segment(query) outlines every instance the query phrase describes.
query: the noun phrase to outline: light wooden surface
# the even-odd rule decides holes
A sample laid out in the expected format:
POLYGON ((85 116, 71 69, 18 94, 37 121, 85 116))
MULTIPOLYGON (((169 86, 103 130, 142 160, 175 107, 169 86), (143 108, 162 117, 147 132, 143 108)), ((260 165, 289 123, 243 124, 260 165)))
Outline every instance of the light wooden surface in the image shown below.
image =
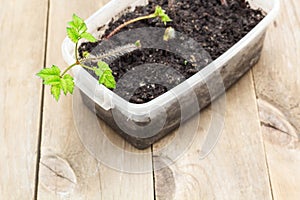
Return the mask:
MULTIPOLYGON (((203 160, 199 159, 199 151, 201 142, 211 123, 210 115, 211 111, 208 109, 201 115, 199 133, 194 140, 192 145, 185 155, 176 162, 175 165, 170 167, 174 177, 175 194, 173 199, 226 199, 230 200, 235 199, 271 199, 271 195, 262 137, 260 130, 260 124, 257 115, 256 99, 253 87, 252 77, 250 72, 239 81, 226 95, 226 103, 225 126, 219 142, 210 155, 203 160)), ((163 195, 169 192, 161 190, 160 183, 164 179, 158 179, 156 186, 157 195, 163 195)), ((160 173, 165 173, 165 169, 157 173, 157 177, 164 177, 160 173)), ((191 125, 187 122, 186 126, 191 125)))
POLYGON ((47 15, 46 11, 47 5, 45 1, 36 0, 20 1, 4 1, 0 0, 0 58, 1 62, 0 83, 0 155, 0 199, 9 199, 13 196, 16 199, 33 199, 35 188, 35 178, 37 158, 36 154, 38 150, 39 128, 41 108, 42 90, 40 82, 34 75, 43 66, 45 42, 46 25, 45 21, 47 15))
MULTIPOLYGON (((88 152, 81 143, 74 124, 72 109, 72 97, 64 98, 57 104, 47 90, 44 97, 44 108, 42 137, 41 150, 41 161, 39 174, 38 195, 38 199, 131 199, 153 199, 153 184, 152 174, 132 175, 116 171, 98 163, 88 152), (128 187, 135 188, 135 192, 129 192, 128 187)), ((54 63, 61 66, 64 62, 60 53, 61 42, 65 37, 65 25, 70 19, 73 13, 85 18, 102 6, 104 1, 95 0, 83 1, 67 1, 55 0, 50 2, 49 29, 47 55, 47 65, 54 63)), ((151 156, 148 160, 151 161, 151 156)))
MULTIPOLYGON (((224 129, 215 148, 205 159, 199 159, 199 152, 210 122, 212 113, 211 107, 206 109, 183 126, 183 130, 187 131, 198 125, 197 132, 190 147, 178 158, 174 164, 160 169, 167 160, 160 157, 160 150, 174 139, 176 132, 144 151, 142 161, 129 162, 128 153, 141 153, 125 142, 103 123, 99 122, 108 139, 124 149, 123 153, 107 152, 108 156, 116 157, 118 164, 123 170, 114 169, 106 163, 100 162, 83 145, 74 120, 74 99, 69 96, 56 103, 49 94, 48 87, 44 92, 40 81, 34 75, 44 64, 48 66, 52 64, 64 65, 60 51, 60 46, 65 34, 65 26, 73 12, 85 19, 109 0, 68 1, 62 0, 43 1, 31 0, 8 1, 0 0, 0 56, 2 72, 0 74, 0 104, 1 108, 0 119, 0 199, 138 199, 179 199, 262 199, 295 200, 300 199, 300 145, 299 141, 300 131, 300 48, 300 14, 297 10, 300 6, 300 2, 296 0, 282 1, 280 14, 268 31, 262 56, 259 63, 226 93, 226 105, 224 129), (137 174, 124 172, 129 168, 157 169, 157 171, 137 174)), ((83 116, 90 115, 88 110, 76 107, 83 116)), ((106 142, 99 146, 101 151, 105 152, 106 142)))
POLYGON ((281 1, 281 11, 276 21, 270 28, 266 38, 265 46, 260 65, 254 68, 254 77, 257 95, 259 99, 258 103, 262 125, 262 134, 264 139, 265 149, 274 199, 300 199, 300 143, 299 139, 300 135, 300 44, 300 14, 297 8, 300 8, 300 2, 296 0, 281 1))

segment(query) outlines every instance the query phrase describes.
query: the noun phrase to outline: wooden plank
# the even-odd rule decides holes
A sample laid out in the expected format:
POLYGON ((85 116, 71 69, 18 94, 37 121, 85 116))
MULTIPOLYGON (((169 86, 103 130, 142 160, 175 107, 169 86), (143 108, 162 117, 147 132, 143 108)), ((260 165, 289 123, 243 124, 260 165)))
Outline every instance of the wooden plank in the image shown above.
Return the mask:
MULTIPOLYGON (((49 94, 49 88, 47 88, 45 96, 44 117, 43 124, 40 171, 39 176, 38 199, 45 199, 125 199, 153 199, 153 179, 152 172, 144 174, 130 174, 117 170, 112 169, 113 166, 107 166, 98 162, 88 151, 84 146, 79 138, 78 131, 85 127, 79 126, 76 127, 72 106, 72 97, 62 97, 58 104, 49 94)), ((65 29, 66 24, 71 18, 73 12, 84 18, 88 17, 107 1, 92 0, 90 1, 64 1, 56 0, 51 2, 50 7, 50 16, 47 58, 47 65, 56 64, 60 66, 64 65, 60 51, 61 43, 66 34, 65 29)), ((125 150, 119 154, 123 158, 118 161, 121 166, 135 166, 144 165, 152 169, 151 149, 143 151, 146 154, 144 163, 134 163, 125 156, 126 152, 134 152, 138 151, 131 147, 120 138, 110 129, 101 122, 100 125, 103 128, 106 135, 115 145, 123 147, 125 150)), ((106 153, 107 157, 114 158, 113 152, 106 148, 105 142, 98 142, 96 136, 87 134, 84 138, 95 142, 89 146, 89 148, 98 147, 106 153)), ((83 116, 88 117, 91 113, 86 107, 82 106, 78 112, 83 116)), ((95 127, 95 124, 90 125, 95 127)))
POLYGON ((39 128, 41 97, 42 88, 40 80, 33 75, 42 67, 44 59, 44 53, 46 25, 46 13, 47 5, 45 1, 33 0, 21 0, 16 3, 15 1, 0 1, 0 58, 1 62, 0 85, 0 153, 0 172, 0 199, 32 199, 34 195, 37 145, 39 134, 39 128))
POLYGON ((300 6, 300 2, 296 0, 289 0, 287 1, 281 1, 281 11, 275 22, 269 29, 266 40, 264 49, 264 53, 259 64, 254 70, 254 77, 257 93, 259 100, 260 117, 263 124, 262 128, 270 174, 271 182, 274 195, 274 199, 299 199, 300 195, 299 185, 300 179, 300 150, 299 146, 300 124, 300 100, 299 96, 300 88, 300 58, 300 39, 300 15, 297 8, 300 6))
MULTIPOLYGON (((253 84, 250 72, 226 93, 226 104, 225 127, 218 143, 213 151, 204 159, 200 161, 200 150, 206 134, 211 124, 211 120, 212 112, 210 108, 204 110, 201 114, 201 118, 196 117, 184 125, 186 134, 189 130, 190 124, 199 121, 199 127, 193 142, 188 150, 172 165, 164 169, 155 172, 155 189, 157 199, 231 199, 271 199, 271 195, 265 156, 258 118, 256 102, 253 84), (170 184, 171 188, 163 187, 170 184)), ((154 154, 159 151, 161 144, 154 145, 154 154)), ((154 167, 157 168, 162 160, 157 158, 154 167)))

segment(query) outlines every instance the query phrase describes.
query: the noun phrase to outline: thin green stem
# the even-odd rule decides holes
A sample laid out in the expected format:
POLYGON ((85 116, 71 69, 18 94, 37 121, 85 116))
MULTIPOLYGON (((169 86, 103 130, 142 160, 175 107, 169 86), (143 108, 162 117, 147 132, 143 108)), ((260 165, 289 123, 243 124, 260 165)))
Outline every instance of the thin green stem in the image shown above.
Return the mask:
POLYGON ((76 63, 78 63, 78 49, 77 51, 78 47, 78 41, 75 45, 75 55, 76 63))
POLYGON ((82 66, 82 67, 90 70, 95 71, 94 68, 90 67, 85 65, 80 62, 78 64, 77 62, 71 65, 67 68, 66 68, 62 74, 61 73, 61 77, 62 77, 71 69, 75 66, 78 65, 82 66))
POLYGON ((67 68, 66 68, 62 74, 61 73, 61 77, 62 77, 72 68, 77 65, 79 64, 77 62, 71 65, 67 68))
POLYGON ((138 21, 144 20, 147 19, 155 18, 158 17, 154 14, 150 14, 150 15, 139 17, 128 21, 120 25, 112 32, 105 38, 108 39, 111 37, 123 28, 129 25, 138 21))
POLYGON ((75 44, 75 56, 76 62, 71 65, 67 68, 65 69, 61 75, 62 78, 69 70, 75 66, 80 64, 81 66, 81 64, 78 58, 78 51, 77 50, 78 46, 78 42, 76 43, 75 44))
POLYGON ((95 69, 91 67, 85 65, 81 63, 79 64, 84 68, 94 71, 95 71, 95 69))

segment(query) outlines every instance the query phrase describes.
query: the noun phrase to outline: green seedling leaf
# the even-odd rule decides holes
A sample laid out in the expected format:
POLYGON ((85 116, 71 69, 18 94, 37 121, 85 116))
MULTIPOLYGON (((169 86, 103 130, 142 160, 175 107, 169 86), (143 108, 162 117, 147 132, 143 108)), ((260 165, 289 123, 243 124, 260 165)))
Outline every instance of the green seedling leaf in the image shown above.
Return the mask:
POLYGON ((100 70, 101 69, 103 71, 110 70, 108 71, 112 71, 107 63, 102 61, 99 61, 97 64, 100 70))
POLYGON ((155 16, 160 18, 162 22, 166 25, 167 22, 171 22, 172 21, 169 16, 164 12, 166 11, 161 8, 163 7, 157 6, 156 7, 154 14, 155 16))
POLYGON ((51 93, 58 102, 61 92, 62 89, 65 95, 68 93, 68 92, 72 94, 74 90, 74 86, 75 86, 73 79, 74 80, 72 76, 68 74, 65 74, 62 78, 60 74, 60 69, 56 66, 54 65, 50 68, 46 68, 40 71, 37 75, 38 76, 44 80, 44 84, 46 85, 50 85, 51 87, 51 93))
POLYGON ((141 41, 139 40, 138 39, 135 43, 135 45, 136 47, 141 48, 142 44, 141 46, 141 41))
POLYGON ((75 83, 74 85, 74 80, 72 76, 68 74, 64 75, 61 79, 61 87, 65 95, 67 95, 68 91, 71 94, 73 94, 75 83))
POLYGON ((84 59, 85 58, 89 57, 90 53, 88 51, 84 51, 83 54, 84 59))
POLYGON ((112 71, 107 63, 102 61, 99 61, 98 64, 98 68, 95 67, 94 70, 96 75, 99 76, 99 83, 102 84, 108 88, 114 89, 115 87, 116 89, 116 82, 114 76, 112 75, 112 71))
POLYGON ((76 29, 72 27, 70 28, 69 26, 67 29, 67 34, 69 38, 70 38, 72 42, 77 43, 81 37, 80 36, 80 35, 76 29))
POLYGON ((164 15, 162 16, 161 17, 161 21, 166 25, 167 22, 171 22, 172 21, 169 17, 168 15, 164 15))
POLYGON ((95 73, 98 77, 102 77, 103 73, 104 72, 100 69, 96 67, 93 68, 95 73))
POLYGON ((51 93, 56 100, 57 101, 58 101, 61 93, 61 85, 55 85, 51 86, 51 93))
POLYGON ((111 71, 110 67, 109 66, 106 62, 100 61, 97 63, 98 67, 94 67, 95 74, 100 78, 101 78, 105 70, 106 71, 111 71))
POLYGON ((44 82, 45 85, 56 85, 60 84, 60 77, 58 76, 49 76, 44 82))
POLYGON ((81 34, 81 38, 87 39, 89 42, 96 42, 97 40, 92 34, 85 32, 81 34))
POLYGON ((70 39, 75 43, 76 43, 82 38, 84 38, 91 42, 95 42, 96 40, 92 35, 86 32, 87 31, 87 27, 84 21, 84 20, 77 16, 78 15, 73 14, 73 21, 68 22, 69 27, 67 27, 67 34, 70 39))
POLYGON ((76 27, 80 27, 83 23, 84 25, 84 20, 79 17, 74 13, 72 16, 73 22, 76 27))
POLYGON ((73 21, 71 23, 76 30, 77 30, 79 34, 81 34, 87 31, 87 28, 85 23, 83 19, 79 17, 75 14, 73 14, 73 21))
POLYGON ((73 21, 69 21, 71 22, 68 22, 68 26, 69 24, 70 28, 74 28, 77 32, 78 30, 78 33, 82 33, 87 31, 87 26, 84 24, 83 24, 79 27, 76 26, 73 21))
POLYGON ((38 73, 36 75, 41 78, 44 82, 44 84, 50 85, 54 85, 57 84, 58 80, 60 76, 60 70, 57 66, 53 65, 51 68, 47 68, 43 69, 38 73))
POLYGON ((116 87, 116 83, 111 70, 107 70, 105 71, 104 71, 102 75, 99 79, 99 83, 102 84, 108 88, 115 89, 116 87))
POLYGON ((165 14, 165 12, 162 8, 161 6, 156 6, 155 13, 153 13, 157 16, 160 16, 164 14, 165 14))

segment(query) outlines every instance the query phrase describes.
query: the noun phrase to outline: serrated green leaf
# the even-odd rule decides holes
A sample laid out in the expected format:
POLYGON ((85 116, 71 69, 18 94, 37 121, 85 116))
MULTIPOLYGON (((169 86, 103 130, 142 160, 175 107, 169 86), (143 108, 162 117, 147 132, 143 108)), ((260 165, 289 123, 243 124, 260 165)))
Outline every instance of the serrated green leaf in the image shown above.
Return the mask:
POLYGON ((80 34, 82 34, 86 32, 87 31, 87 27, 85 23, 82 24, 82 25, 78 30, 80 34))
POLYGON ((39 73, 35 74, 44 80, 50 77, 51 76, 59 76, 60 74, 60 70, 57 66, 53 65, 51 66, 53 67, 49 68, 42 69, 39 73))
POLYGON ((68 91, 71 94, 73 94, 74 88, 74 84, 75 86, 73 79, 73 77, 71 75, 67 74, 63 76, 63 79, 62 77, 60 84, 61 82, 61 87, 65 95, 67 95, 68 91))
POLYGON ((83 19, 79 17, 75 14, 73 14, 73 23, 69 24, 70 25, 76 29, 80 34, 84 33, 87 29, 87 27, 83 19))
POLYGON ((112 71, 107 63, 102 61, 100 61, 97 63, 98 67, 99 68, 95 67, 94 68, 95 73, 98 77, 102 77, 102 76, 105 71, 112 71))
POLYGON ((107 63, 103 61, 99 61, 97 64, 100 70, 101 69, 103 71, 110 70, 108 71, 112 71, 107 63))
POLYGON ((77 28, 74 23, 75 22, 72 21, 68 22, 68 25, 72 28, 77 29, 77 28))
POLYGON ((77 43, 79 41, 80 37, 80 35, 76 29, 72 27, 70 28, 71 27, 67 27, 67 34, 69 38, 70 38, 72 42, 77 43))
POLYGON ((155 13, 153 13, 157 16, 162 16, 160 15, 164 14, 164 11, 161 6, 156 6, 155 13))
POLYGON ((75 25, 74 21, 71 21, 67 23, 69 24, 67 25, 71 26, 69 27, 74 29, 80 34, 81 34, 87 31, 87 27, 85 23, 81 24, 80 26, 76 25, 75 25))
POLYGON ((84 25, 84 20, 79 17, 75 14, 74 13, 72 17, 74 25, 77 29, 78 28, 82 26, 83 23, 84 25))
POLYGON ((167 22, 171 22, 172 21, 169 17, 168 15, 164 15, 162 16, 161 17, 161 21, 166 25, 167 22))
POLYGON ((92 68, 94 69, 95 73, 98 77, 101 77, 104 71, 96 67, 92 68))
POLYGON ((56 100, 57 101, 58 101, 61 93, 61 85, 55 85, 51 86, 51 93, 56 100))
POLYGON ((164 11, 160 6, 156 6, 155 12, 154 15, 160 18, 162 22, 166 25, 167 22, 171 22, 172 21, 169 16, 165 13, 165 9, 164 11))
POLYGON ((37 75, 38 76, 43 80, 45 85, 55 85, 60 84, 60 69, 56 66, 54 65, 50 68, 46 68, 41 70, 37 75))
POLYGON ((75 86, 73 79, 74 80, 72 76, 68 74, 65 74, 62 78, 60 75, 60 70, 57 66, 53 65, 51 68, 47 68, 40 71, 37 75, 43 79, 45 85, 50 85, 51 87, 51 93, 56 100, 58 101, 60 97, 61 91, 62 89, 64 93, 66 95, 68 92, 72 94, 74 90, 74 86, 75 86))
POLYGON ((99 76, 99 83, 104 85, 108 88, 112 88, 112 89, 116 88, 116 84, 114 76, 112 75, 112 71, 107 63, 102 61, 97 62, 98 68, 94 67, 95 74, 98 76, 99 76))
POLYGON ((92 34, 85 32, 82 34, 81 33, 81 38, 85 38, 86 39, 90 42, 96 42, 97 40, 92 34))
POLYGON ((104 71, 102 75, 99 79, 99 83, 102 84, 108 88, 115 89, 116 87, 116 82, 112 74, 112 71, 108 70, 107 70, 105 71, 104 71))
POLYGON ((61 79, 60 76, 48 76, 43 83, 46 85, 56 85, 60 84, 61 79))
POLYGON ((71 75, 67 74, 66 74, 62 77, 65 79, 67 79, 73 81, 74 79, 71 75))

